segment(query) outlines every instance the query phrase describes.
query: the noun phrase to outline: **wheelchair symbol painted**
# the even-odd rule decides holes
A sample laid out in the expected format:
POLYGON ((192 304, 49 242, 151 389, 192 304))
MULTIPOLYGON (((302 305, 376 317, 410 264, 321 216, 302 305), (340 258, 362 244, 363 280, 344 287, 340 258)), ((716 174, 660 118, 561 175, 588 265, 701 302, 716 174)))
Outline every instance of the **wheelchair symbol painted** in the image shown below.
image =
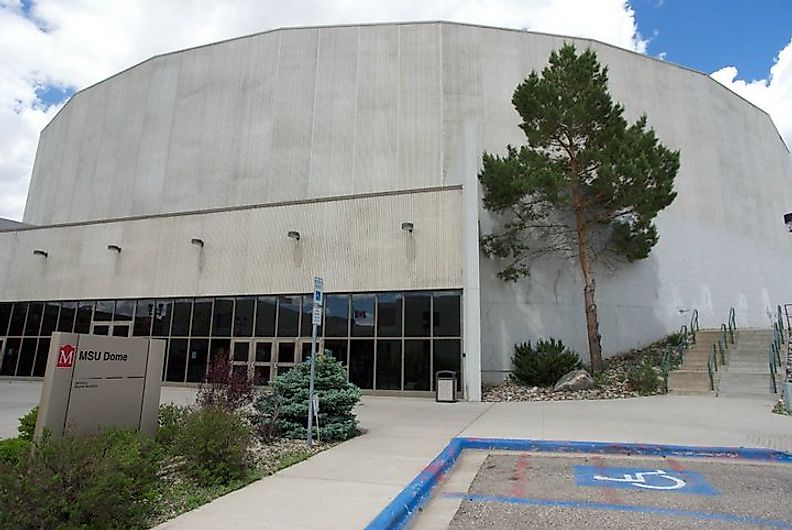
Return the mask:
POLYGON ((674 490, 684 488, 686 484, 685 481, 669 474, 663 470, 659 469, 654 471, 636 472, 634 475, 630 474, 623 474, 623 478, 600 476, 602 475, 596 475, 591 478, 597 481, 606 481, 624 483, 641 488, 655 490, 674 490), (648 479, 645 477, 653 477, 648 479))

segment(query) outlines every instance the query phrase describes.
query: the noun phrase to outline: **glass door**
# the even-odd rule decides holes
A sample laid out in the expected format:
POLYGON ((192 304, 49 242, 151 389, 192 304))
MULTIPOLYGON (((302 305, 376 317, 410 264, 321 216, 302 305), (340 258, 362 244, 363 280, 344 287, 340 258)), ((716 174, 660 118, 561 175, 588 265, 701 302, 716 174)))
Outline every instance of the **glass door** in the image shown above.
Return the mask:
POLYGON ((275 365, 273 358, 273 340, 249 339, 243 340, 235 340, 232 344, 231 361, 233 373, 243 372, 248 377, 253 377, 255 385, 264 385, 268 384, 273 374, 275 365))
MULTIPOLYGON (((311 340, 307 339, 298 340, 291 339, 287 340, 278 340, 276 343, 276 372, 273 377, 286 373, 299 363, 310 358, 311 348, 311 340)), ((322 340, 317 340, 317 351, 322 351, 323 344, 322 340)))

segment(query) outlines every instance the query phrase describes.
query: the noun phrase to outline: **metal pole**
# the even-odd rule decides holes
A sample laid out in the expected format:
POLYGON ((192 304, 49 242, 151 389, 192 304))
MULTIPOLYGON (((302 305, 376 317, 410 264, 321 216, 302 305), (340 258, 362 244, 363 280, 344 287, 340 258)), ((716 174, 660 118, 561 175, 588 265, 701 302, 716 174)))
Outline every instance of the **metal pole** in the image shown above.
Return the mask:
POLYGON ((312 340, 311 355, 310 378, 309 386, 308 407, 307 438, 307 447, 312 448, 313 412, 314 380, 315 376, 316 351, 318 326, 315 322, 312 326, 312 340))

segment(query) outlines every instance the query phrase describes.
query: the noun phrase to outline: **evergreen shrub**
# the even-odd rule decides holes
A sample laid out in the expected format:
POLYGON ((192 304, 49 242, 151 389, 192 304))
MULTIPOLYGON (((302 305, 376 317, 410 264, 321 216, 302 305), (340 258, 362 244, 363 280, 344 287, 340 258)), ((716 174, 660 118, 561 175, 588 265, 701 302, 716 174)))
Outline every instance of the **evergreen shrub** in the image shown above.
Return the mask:
POLYGON ((564 375, 571 371, 582 368, 582 363, 578 354, 565 346, 561 340, 551 339, 547 340, 541 339, 533 346, 530 341, 515 345, 515 353, 512 360, 513 366, 513 376, 519 383, 544 387, 552 386, 564 375))

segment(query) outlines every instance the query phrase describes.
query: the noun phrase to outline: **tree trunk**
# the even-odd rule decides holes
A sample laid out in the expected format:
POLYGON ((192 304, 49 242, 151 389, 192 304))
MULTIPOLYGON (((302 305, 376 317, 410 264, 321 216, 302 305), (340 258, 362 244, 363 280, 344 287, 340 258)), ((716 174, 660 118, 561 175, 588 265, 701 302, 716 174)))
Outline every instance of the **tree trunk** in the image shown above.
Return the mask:
POLYGON ((601 340, 599 329, 597 310, 595 299, 595 281, 592 272, 583 201, 578 185, 576 160, 572 159, 573 174, 572 183, 572 197, 576 220, 576 229, 577 233, 579 261, 584 282, 584 296, 589 353, 592 371, 599 371, 602 367, 601 340))

